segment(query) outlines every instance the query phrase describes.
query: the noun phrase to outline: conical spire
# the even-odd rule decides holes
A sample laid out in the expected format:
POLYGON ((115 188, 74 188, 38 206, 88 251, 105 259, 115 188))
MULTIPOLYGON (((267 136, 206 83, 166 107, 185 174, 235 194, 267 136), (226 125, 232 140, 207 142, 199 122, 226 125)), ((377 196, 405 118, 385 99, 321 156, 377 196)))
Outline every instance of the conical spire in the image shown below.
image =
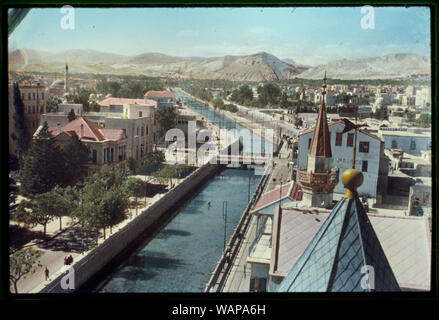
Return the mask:
POLYGON ((380 291, 400 291, 400 288, 375 232, 371 224, 363 206, 360 201, 356 189, 363 183, 363 175, 359 170, 349 169, 343 173, 342 181, 347 189, 344 198, 338 202, 326 220, 296 263, 282 282, 278 289, 279 292, 337 292, 380 291))
POLYGON ((325 102, 326 88, 326 70, 325 72, 322 87, 322 99, 317 120, 317 122, 311 144, 310 148, 309 155, 327 157, 332 157, 329 128, 328 126, 327 119, 325 102))

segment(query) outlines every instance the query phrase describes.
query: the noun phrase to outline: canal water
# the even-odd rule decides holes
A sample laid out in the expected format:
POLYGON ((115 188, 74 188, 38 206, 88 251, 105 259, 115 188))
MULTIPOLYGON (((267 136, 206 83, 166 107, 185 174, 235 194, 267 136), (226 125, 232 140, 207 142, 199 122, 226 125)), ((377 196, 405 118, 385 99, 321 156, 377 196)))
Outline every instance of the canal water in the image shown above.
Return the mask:
MULTIPOLYGON (((248 169, 226 168, 208 181, 181 206, 170 221, 153 237, 140 244, 129 254, 106 271, 85 285, 80 291, 95 292, 202 292, 224 249, 224 242, 228 242, 249 200, 260 181, 261 176, 255 175, 253 165, 248 169)), ((188 96, 176 91, 177 98, 185 103, 195 111, 222 128, 230 129, 234 128, 241 129, 239 125, 188 96)), ((260 144, 263 151, 266 143, 263 138, 255 136, 253 140, 260 144)))
MULTIPOLYGON (((250 132, 252 131, 231 120, 222 114, 216 111, 195 99, 178 89, 174 89, 173 91, 177 99, 183 103, 189 108, 196 112, 212 123, 223 129, 233 130, 236 129, 236 134, 238 134, 241 130, 250 132)), ((242 136, 240 136, 240 140, 243 145, 242 153, 273 153, 273 144, 269 141, 264 139, 259 135, 253 133, 250 137, 250 141, 244 141, 242 136)))
POLYGON ((252 169, 247 170, 227 168, 207 182, 192 199, 188 200, 176 213, 171 221, 151 240, 145 241, 116 267, 106 275, 104 279, 85 291, 100 292, 202 292, 224 249, 224 236, 227 243, 242 214, 248 202, 248 196, 253 194, 262 176, 255 175, 252 169))

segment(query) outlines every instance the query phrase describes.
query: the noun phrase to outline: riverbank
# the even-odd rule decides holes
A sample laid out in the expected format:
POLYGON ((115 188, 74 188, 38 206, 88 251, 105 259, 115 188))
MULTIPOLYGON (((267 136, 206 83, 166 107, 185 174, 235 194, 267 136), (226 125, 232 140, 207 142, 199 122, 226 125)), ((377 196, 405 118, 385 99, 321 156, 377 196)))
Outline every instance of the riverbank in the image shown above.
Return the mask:
POLYGON ((83 284, 115 258, 125 249, 131 245, 140 235, 149 232, 153 233, 174 207, 187 196, 190 192, 219 171, 222 167, 221 165, 211 164, 206 164, 193 172, 172 189, 156 201, 145 208, 136 216, 102 242, 100 245, 86 253, 82 256, 78 255, 74 261, 73 268, 74 276, 70 279, 74 279, 74 284, 71 288, 63 289, 60 281, 70 273, 62 268, 51 275, 51 281, 46 281, 42 283, 31 292, 34 293, 60 293, 73 292, 80 288, 83 284))

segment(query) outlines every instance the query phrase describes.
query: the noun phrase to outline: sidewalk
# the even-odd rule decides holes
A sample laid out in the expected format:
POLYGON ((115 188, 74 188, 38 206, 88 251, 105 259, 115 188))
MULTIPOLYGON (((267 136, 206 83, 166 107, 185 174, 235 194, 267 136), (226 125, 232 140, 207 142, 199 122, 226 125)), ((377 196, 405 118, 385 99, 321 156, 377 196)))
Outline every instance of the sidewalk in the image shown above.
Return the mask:
MULTIPOLYGON (((67 217, 63 217, 63 230, 59 231, 59 219, 55 219, 47 225, 46 230, 48 240, 44 242, 40 241, 27 243, 22 247, 32 247, 43 253, 34 266, 35 272, 29 273, 21 278, 17 283, 18 293, 37 293, 61 273, 64 265, 64 259, 72 254, 73 260, 73 265, 85 257, 98 246, 103 243, 114 234, 137 217, 140 213, 167 193, 155 194, 153 198, 138 198, 137 200, 140 206, 137 208, 130 208, 127 214, 127 218, 119 224, 113 227, 111 234, 109 228, 106 229, 106 239, 103 238, 103 231, 99 229, 99 236, 97 246, 95 236, 91 235, 85 239, 79 226, 72 223, 71 219, 67 217), (47 282, 45 279, 45 268, 47 267, 49 271, 49 278, 47 282), (86 246, 86 251, 83 251, 82 244, 86 246), (84 239, 84 244, 81 240, 84 239)), ((44 230, 40 224, 31 230, 35 232, 44 230)), ((13 286, 11 286, 9 291, 14 292, 13 286)), ((178 185, 184 179, 179 179, 177 183, 178 185)), ((143 180, 143 176, 137 176, 143 180)))

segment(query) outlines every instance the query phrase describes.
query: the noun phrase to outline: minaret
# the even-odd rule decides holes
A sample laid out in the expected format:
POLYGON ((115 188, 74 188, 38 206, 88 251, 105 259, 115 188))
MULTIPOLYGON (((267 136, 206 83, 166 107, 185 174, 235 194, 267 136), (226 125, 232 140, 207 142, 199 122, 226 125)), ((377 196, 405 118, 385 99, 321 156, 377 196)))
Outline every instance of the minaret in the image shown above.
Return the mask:
POLYGON ((303 189, 303 203, 309 207, 330 207, 332 203, 334 186, 338 183, 339 171, 332 170, 332 157, 329 128, 327 121, 325 101, 326 87, 326 71, 322 87, 322 98, 316 125, 310 147, 309 152, 307 169, 301 169, 299 172, 299 181, 303 189))
POLYGON ((68 66, 66 63, 65 72, 65 83, 64 90, 65 88, 65 93, 68 93, 69 92, 68 79, 68 66))

